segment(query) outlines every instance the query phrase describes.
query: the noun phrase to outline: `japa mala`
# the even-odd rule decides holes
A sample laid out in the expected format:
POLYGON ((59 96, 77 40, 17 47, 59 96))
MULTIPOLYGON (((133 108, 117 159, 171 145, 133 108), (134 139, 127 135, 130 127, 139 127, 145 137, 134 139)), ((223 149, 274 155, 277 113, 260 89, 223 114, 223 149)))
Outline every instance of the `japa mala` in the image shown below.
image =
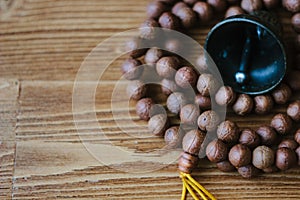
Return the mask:
POLYGON ((209 161, 216 163, 218 169, 224 172, 237 170, 242 177, 251 178, 260 172, 269 173, 288 169, 300 163, 300 129, 296 130, 300 121, 300 100, 290 101, 293 91, 300 90, 300 30, 300 0, 209 0, 205 1, 191 0, 156 0, 148 5, 147 10, 148 19, 141 25, 140 36, 129 41, 126 45, 129 56, 121 66, 121 70, 125 78, 131 81, 127 88, 127 92, 131 99, 136 100, 136 112, 140 119, 148 121, 149 131, 156 136, 164 137, 166 144, 171 148, 182 147, 183 151, 179 157, 178 167, 182 181, 182 200, 186 199, 187 192, 195 199, 217 199, 191 176, 192 170, 197 166, 199 159, 198 154, 203 148, 209 161), (170 53, 182 48, 179 40, 166 41, 165 46, 170 52, 154 47, 149 49, 139 48, 141 41, 151 41, 156 37, 155 28, 169 29, 183 32, 198 25, 206 24, 212 20, 213 16, 219 16, 225 13, 225 18, 237 15, 251 13, 262 10, 275 11, 281 6, 286 10, 292 13, 291 23, 294 30, 297 34, 294 48, 299 54, 292 59, 293 71, 286 75, 290 78, 284 80, 274 89, 264 94, 252 95, 237 92, 229 85, 221 86, 212 74, 208 73, 207 66, 204 55, 199 55, 196 68, 202 72, 199 76, 195 68, 184 62, 182 58, 174 53, 170 53), (233 111, 238 115, 243 116, 253 112, 259 115, 269 114, 276 104, 287 105, 287 112, 276 114, 272 119, 269 125, 260 126, 257 130, 247 129, 240 129, 236 123, 229 120, 221 121, 218 115, 212 108, 213 101, 222 106, 231 106, 233 111), (166 113, 160 112, 161 109, 154 109, 154 100, 147 95, 147 85, 140 79, 145 68, 139 66, 145 63, 148 68, 153 68, 161 79, 161 92, 167 96, 166 107, 170 113, 179 117, 181 123, 187 125, 195 125, 197 129, 185 130, 173 124, 166 113), (183 90, 189 86, 193 87, 197 93, 192 101, 186 97, 183 90), (206 144, 204 142, 208 132, 214 132, 216 137, 206 144), (292 137, 290 133, 295 133, 292 137))

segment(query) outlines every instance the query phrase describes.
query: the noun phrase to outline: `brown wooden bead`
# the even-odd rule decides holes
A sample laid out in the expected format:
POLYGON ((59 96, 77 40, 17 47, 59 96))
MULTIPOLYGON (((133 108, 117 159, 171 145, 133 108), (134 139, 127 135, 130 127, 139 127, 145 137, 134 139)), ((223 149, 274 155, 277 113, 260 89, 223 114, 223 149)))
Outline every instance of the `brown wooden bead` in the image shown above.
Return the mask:
POLYGON ((184 47, 181 41, 177 39, 167 39, 165 43, 165 49, 170 52, 173 53, 178 54, 176 55, 181 55, 182 52, 184 52, 184 47))
POLYGON ((287 115, 285 114, 281 114, 281 113, 274 116, 271 121, 271 125, 279 134, 284 135, 288 134, 289 132, 292 128, 292 122, 291 118, 287 115))
POLYGON ((168 127, 169 124, 167 115, 165 114, 160 114, 152 116, 148 122, 148 128, 151 133, 156 136, 163 136, 165 132, 168 127))
POLYGON ((235 124, 237 123, 231 122, 233 121, 226 120, 219 125, 217 129, 217 135, 218 139, 222 140, 223 142, 232 144, 237 142, 239 138, 239 127, 235 124))
POLYGON ((197 13, 201 23, 206 23, 210 21, 212 19, 213 15, 213 10, 212 8, 208 3, 199 1, 200 2, 195 3, 193 7, 193 10, 197 13))
POLYGON ((157 29, 159 26, 158 22, 156 20, 152 19, 148 19, 142 23, 140 27, 140 37, 144 39, 151 40, 155 39, 157 35, 158 32, 157 29))
POLYGON ((155 67, 158 60, 164 56, 164 51, 158 48, 154 47, 152 48, 151 48, 146 52, 145 57, 144 59, 146 64, 151 67, 155 67))
POLYGON ((239 143, 243 144, 247 146, 251 149, 253 149, 257 147, 260 143, 260 137, 254 130, 250 129, 244 129, 241 133, 239 140, 239 143))
POLYGON ((215 163, 223 161, 227 159, 228 154, 228 150, 227 145, 220 140, 216 139, 215 139, 207 145, 206 150, 206 155, 208 159, 212 162, 216 162, 215 163))
POLYGON ((179 88, 175 82, 175 81, 168 79, 164 79, 161 81, 161 85, 162 93, 168 96, 174 92, 178 91, 179 89, 179 88))
POLYGON ((128 97, 132 98, 130 99, 138 100, 144 97, 146 93, 146 86, 143 82, 138 80, 133 80, 135 81, 130 81, 128 85, 127 86, 127 93, 128 97))
POLYGON ((225 161, 218 162, 216 165, 219 170, 225 172, 231 172, 235 170, 235 167, 227 160, 223 160, 225 161))
POLYGON ((191 174, 192 170, 197 166, 199 158, 196 156, 190 154, 186 152, 182 152, 178 162, 178 167, 179 171, 180 171, 184 173, 191 174))
POLYGON ((206 97, 200 94, 197 94, 195 97, 194 101, 196 105, 198 105, 200 109, 205 110, 211 109, 211 101, 210 97, 206 97))
POLYGON ((175 14, 182 8, 188 7, 189 6, 185 3, 181 1, 177 2, 172 8, 172 13, 175 14))
POLYGON ((300 33, 300 13, 295 13, 297 14, 294 14, 291 20, 292 25, 294 29, 297 33, 300 33))
POLYGON ((256 133, 260 136, 261 142, 264 146, 265 145, 271 146, 275 144, 277 140, 277 134, 274 129, 270 126, 263 126, 259 127, 256 131, 256 133))
POLYGON ((216 130, 217 127, 220 122, 220 119, 218 115, 215 111, 209 110, 204 112, 198 117, 198 119, 197 124, 198 122, 198 127, 203 131, 208 131, 208 132, 216 130))
POLYGON ((237 15, 244 14, 244 13, 243 9, 239 6, 232 6, 228 8, 225 14, 225 18, 226 18, 237 15))
POLYGON ((182 88, 187 88, 194 87, 197 81, 197 76, 198 78, 196 71, 191 67, 186 66, 181 68, 176 72, 175 77, 175 81, 178 86, 182 88))
POLYGON ((287 109, 287 113, 289 117, 291 117, 294 121, 299 122, 300 120, 300 100, 296 100, 298 101, 295 101, 290 104, 289 105, 287 109))
POLYGON ((182 143, 182 139, 184 135, 182 130, 178 127, 180 126, 174 126, 166 130, 164 137, 164 138, 167 148, 175 148, 180 147, 182 143))
POLYGON ((192 130, 188 132, 187 132, 183 139, 182 146, 183 150, 188 153, 192 155, 198 155, 205 137, 205 135, 202 131, 198 130, 192 130))
POLYGON ((287 102, 290 98, 292 94, 291 88, 287 85, 283 83, 279 85, 272 93, 273 98, 276 103, 279 104, 286 104, 287 102))
POLYGON ((197 89, 201 95, 205 96, 209 96, 215 94, 219 88, 220 87, 220 83, 212 76, 214 75, 208 74, 201 74, 199 77, 197 84, 197 89))
POLYGON ((278 148, 285 147, 285 148, 289 148, 293 150, 296 150, 297 146, 298 148, 298 143, 293 139, 285 139, 283 140, 282 140, 278 146, 278 148))
POLYGON ((255 97, 254 98, 254 103, 255 107, 254 109, 257 114, 265 114, 269 113, 272 109, 274 105, 274 103, 272 97, 269 95, 260 95, 255 97))
POLYGON ((168 6, 167 6, 163 3, 159 1, 156 1, 149 3, 147 7, 147 15, 149 18, 153 18, 155 19, 159 18, 162 14, 163 13, 167 11, 168 11, 168 6))
POLYGON ((197 20, 197 16, 195 12, 189 7, 184 7, 180 8, 176 13, 173 13, 180 19, 181 23, 184 28, 191 28, 196 24, 197 20))
POLYGON ((234 112, 237 114, 242 116, 247 114, 251 112, 254 104, 252 99, 249 95, 245 94, 240 94, 237 99, 232 108, 233 108, 234 112))
POLYGON ((218 12, 224 12, 222 11, 226 10, 227 6, 227 4, 226 0, 207 0, 207 3, 212 6, 215 11, 218 12))
POLYGON ((126 42, 125 46, 125 50, 128 52, 129 52, 130 57, 134 58, 138 58, 144 55, 145 55, 145 54, 147 50, 146 48, 143 48, 143 43, 144 41, 140 38, 132 38, 132 39, 127 42, 126 42))
POLYGON ((264 6, 268 9, 273 9, 279 6, 279 0, 262 0, 264 6))
POLYGON ((138 79, 142 74, 144 70, 144 67, 143 67, 141 62, 140 61, 136 59, 129 58, 125 60, 121 67, 121 72, 122 70, 123 75, 127 80, 131 80, 138 79))
POLYGON ((266 146, 260 146, 256 148, 255 148, 252 154, 252 163, 255 167, 259 169, 263 169, 271 167, 274 163, 275 157, 275 152, 270 148, 266 146))
POLYGON ((249 179, 254 177, 258 175, 259 174, 259 170, 254 166, 251 164, 244 166, 238 168, 238 173, 244 178, 245 178, 249 179))
POLYGON ((178 114, 181 108, 188 103, 187 99, 184 95, 184 94, 179 92, 175 92, 173 93, 168 97, 167 102, 167 107, 171 113, 178 114))
POLYGON ((298 129, 295 134, 294 137, 295 141, 300 145, 300 129, 298 129))
POLYGON ((295 151, 298 161, 298 166, 300 166, 300 145, 295 151))
POLYGON ((262 5, 262 0, 242 0, 241 5, 242 9, 243 9, 249 13, 262 9, 263 3, 262 5))
POLYGON ((181 123, 189 125, 195 125, 197 124, 197 120, 200 114, 200 110, 199 107, 193 104, 188 104, 184 106, 183 106, 180 111, 180 117, 181 123))
POLYGON ((197 59, 196 60, 196 67, 197 71, 201 72, 199 73, 204 73, 208 71, 208 67, 206 57, 206 53, 205 55, 204 51, 201 51, 199 54, 197 59))
POLYGON ((250 149, 246 146, 241 144, 237 144, 230 149, 229 153, 229 157, 228 157, 231 164, 236 167, 241 167, 247 165, 251 163, 251 158, 252 158, 250 149))
POLYGON ((215 100, 218 105, 225 106, 233 104, 236 99, 236 94, 230 86, 224 86, 220 87, 215 96, 215 100))
POLYGON ((284 148, 278 148, 278 149, 276 153, 276 167, 277 167, 281 170, 287 170, 294 166, 296 164, 297 160, 296 154, 292 149, 286 148, 282 147, 284 148))
POLYGON ((180 61, 177 57, 173 56, 169 56, 167 57, 163 57, 159 59, 156 65, 156 70, 158 75, 164 78, 173 79, 176 73, 176 71, 180 66, 180 61))
POLYGON ((179 18, 170 12, 164 12, 159 18, 159 23, 162 28, 164 28, 174 30, 178 30, 180 26, 180 23, 179 18))
POLYGON ((285 8, 289 11, 295 13, 300 11, 300 1, 298 0, 282 0, 282 4, 284 8, 285 8))
POLYGON ((150 117, 151 113, 151 109, 154 104, 153 100, 150 98, 144 98, 142 99, 141 99, 137 102, 136 107, 136 111, 137 115, 141 118, 140 119, 148 121, 149 120, 151 116, 150 117))

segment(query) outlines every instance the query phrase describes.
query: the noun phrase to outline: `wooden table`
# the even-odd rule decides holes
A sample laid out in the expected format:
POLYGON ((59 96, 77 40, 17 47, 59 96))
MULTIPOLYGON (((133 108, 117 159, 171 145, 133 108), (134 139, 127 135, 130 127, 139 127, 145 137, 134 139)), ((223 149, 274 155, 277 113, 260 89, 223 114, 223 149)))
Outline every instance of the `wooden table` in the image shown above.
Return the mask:
MULTIPOLYGON (((85 133, 84 138, 79 136, 73 120, 72 103, 73 87, 77 72, 84 59, 96 45, 116 33, 138 27, 145 17, 145 10, 148 0, 111 0, 107 1, 89 0, 58 0, 54 1, 40 0, 1 0, 0 23, 0 184, 0 199, 179 199, 181 191, 181 180, 179 179, 175 160, 168 165, 163 165, 164 161, 159 160, 150 162, 130 160, 126 162, 114 152, 106 151, 100 147, 109 141, 126 151, 146 152, 164 145, 162 139, 150 137, 145 139, 138 137, 147 134, 146 123, 138 120, 134 112, 134 102, 129 104, 130 117, 139 127, 126 125, 130 120, 123 109, 124 101, 119 106, 121 127, 117 126, 111 111, 110 99, 115 83, 120 77, 119 66, 123 59, 117 59, 105 72, 96 90, 95 110, 84 109, 76 114, 81 115, 80 131, 85 133), (89 117, 94 112, 107 138, 99 138, 97 126, 90 126, 89 117), (105 157, 105 162, 98 161, 85 146, 92 146, 94 151, 105 157), (127 173, 126 171, 140 171, 144 169, 149 171, 141 173, 127 173), (124 126, 129 134, 123 133, 122 126, 124 126)), ((194 177, 215 195, 219 199, 300 199, 300 169, 295 168, 283 173, 266 174, 252 180, 245 180, 236 173, 222 173, 206 161, 202 161, 199 167, 194 173, 194 177)), ((271 115, 260 117, 252 116, 241 118, 229 113, 229 117, 234 120, 242 127, 256 128, 260 124, 267 123, 276 111, 284 112, 285 106, 277 106, 271 115)), ((289 23, 290 14, 282 11, 280 15, 284 25, 287 41, 292 41, 291 27, 289 23)), ((202 44, 212 23, 199 30, 192 31, 196 39, 202 44)), ((93 83, 87 79, 80 83, 87 88, 93 83)), ((299 94, 295 94, 293 98, 299 98, 299 94)))

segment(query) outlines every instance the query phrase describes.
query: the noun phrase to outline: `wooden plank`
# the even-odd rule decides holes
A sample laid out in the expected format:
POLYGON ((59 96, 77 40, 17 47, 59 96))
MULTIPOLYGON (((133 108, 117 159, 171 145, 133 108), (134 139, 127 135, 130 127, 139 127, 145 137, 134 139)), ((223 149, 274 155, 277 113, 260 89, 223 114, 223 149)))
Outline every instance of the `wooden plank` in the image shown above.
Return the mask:
POLYGON ((12 188, 14 167, 15 153, 15 131, 18 103, 17 103, 19 91, 19 85, 18 81, 14 80, 5 80, 1 79, 0 82, 0 199, 7 199, 11 198, 12 194, 12 188))

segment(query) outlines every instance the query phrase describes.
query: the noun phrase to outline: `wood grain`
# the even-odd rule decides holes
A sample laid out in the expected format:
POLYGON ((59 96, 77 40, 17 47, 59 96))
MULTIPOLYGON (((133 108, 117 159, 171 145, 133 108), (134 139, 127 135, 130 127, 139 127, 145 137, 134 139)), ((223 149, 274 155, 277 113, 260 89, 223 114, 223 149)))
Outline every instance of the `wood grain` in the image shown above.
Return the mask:
MULTIPOLYGON (((161 158, 157 155, 164 146, 163 139, 149 136, 146 123, 139 120, 134 111, 135 102, 128 100, 125 95, 126 81, 119 82, 115 104, 111 103, 112 96, 116 90, 116 81, 121 77, 119 67, 125 57, 114 60, 98 82, 90 81, 88 75, 80 83, 83 89, 81 95, 83 101, 76 110, 73 103, 74 81, 83 60, 95 46, 114 34, 138 27, 145 17, 145 10, 148 0, 107 1, 89 0, 52 0, 11 0, 0 12, 0 72, 2 80, 0 82, 0 199, 179 199, 181 191, 181 181, 178 175, 176 161, 180 150, 173 151, 161 158), (88 106, 93 100, 88 93, 89 89, 95 86, 95 108, 88 106), (119 147, 122 151, 117 151, 114 147, 119 147), (78 119, 74 123, 74 116, 78 119)), ((223 173, 217 170, 215 166, 204 159, 194 173, 195 178, 214 194, 219 199, 300 199, 300 172, 299 167, 280 173, 266 174, 252 180, 244 180, 236 173, 223 173)), ((229 110, 227 116, 243 127, 257 128, 260 124, 268 123, 273 115, 278 112, 284 112, 286 106, 277 106, 269 115, 261 117, 254 115, 246 117, 238 117, 229 110)), ((295 35, 292 31, 289 20, 290 14, 281 10, 279 16, 284 26, 285 40, 291 44, 295 35)), ((214 21, 210 24, 190 31, 193 38, 203 44, 210 27, 218 21, 214 21)), ((101 68, 110 58, 98 60, 92 65, 101 68)), ((300 93, 295 93, 292 99, 300 99, 300 93)), ((163 101, 166 97, 160 96, 158 101, 163 101)), ((107 48, 107 54, 115 49, 107 48)))

